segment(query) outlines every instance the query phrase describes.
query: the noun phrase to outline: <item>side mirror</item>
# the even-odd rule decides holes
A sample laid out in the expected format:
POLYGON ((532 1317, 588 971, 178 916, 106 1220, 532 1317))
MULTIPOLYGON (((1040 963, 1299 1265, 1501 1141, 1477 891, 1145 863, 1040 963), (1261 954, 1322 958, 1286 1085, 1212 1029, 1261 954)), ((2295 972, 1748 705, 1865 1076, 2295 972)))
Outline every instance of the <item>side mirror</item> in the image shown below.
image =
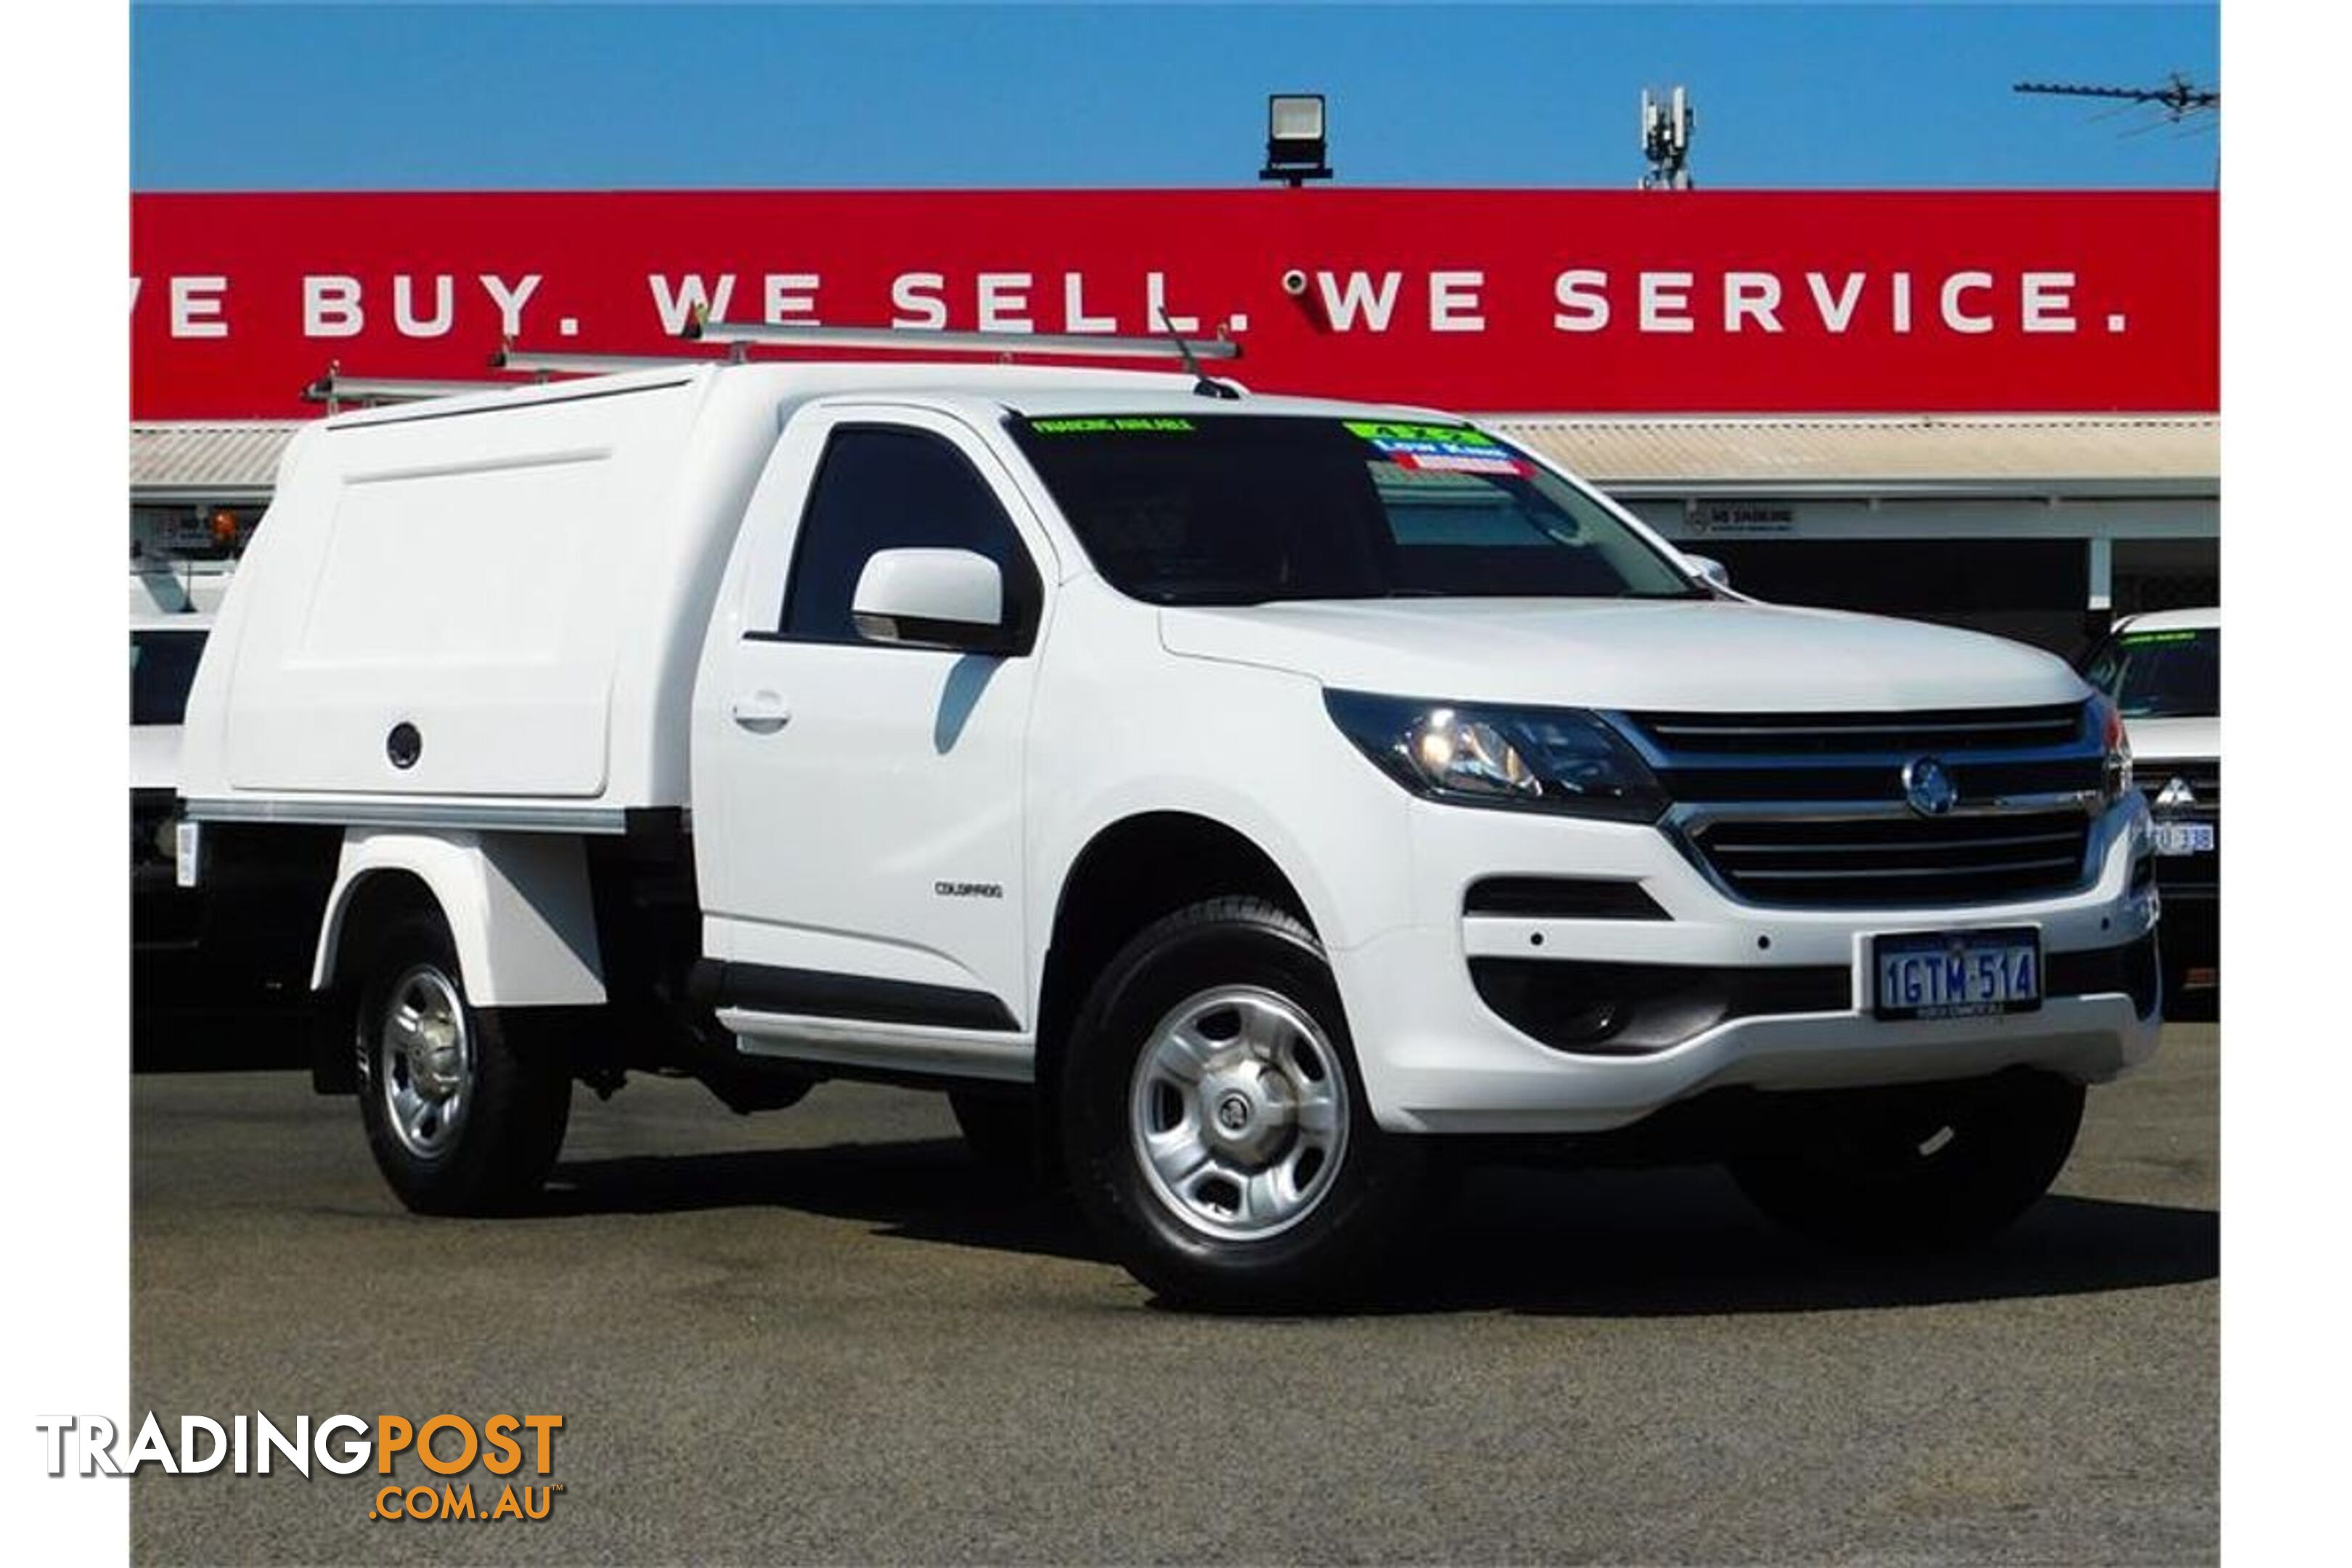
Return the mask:
POLYGON ((1010 629, 1004 624, 1003 576, 997 563, 974 552, 956 549, 903 548, 877 552, 863 567, 852 599, 852 618, 860 636, 872 642, 976 652, 1007 651, 1010 629))
POLYGON ((1684 558, 1701 579, 1717 589, 1732 591, 1727 568, 1720 561, 1711 557, 1685 552, 1684 558))

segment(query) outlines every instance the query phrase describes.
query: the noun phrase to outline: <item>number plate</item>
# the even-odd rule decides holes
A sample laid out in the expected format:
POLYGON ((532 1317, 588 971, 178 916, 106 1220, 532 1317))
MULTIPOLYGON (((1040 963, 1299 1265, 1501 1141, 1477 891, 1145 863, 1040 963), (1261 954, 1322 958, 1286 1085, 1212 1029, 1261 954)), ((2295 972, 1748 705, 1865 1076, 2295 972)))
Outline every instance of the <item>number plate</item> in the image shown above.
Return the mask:
POLYGON ((1881 1018, 1943 1018, 1983 1016, 2038 1009, 2042 996, 2042 955, 2039 931, 2032 927, 1958 931, 1900 933, 1875 937, 1872 945, 1874 1014, 1881 1018))
POLYGON ((2217 826, 2210 823, 2160 821, 2151 824, 2155 854, 2159 856, 2175 857, 2213 852, 2217 847, 2217 826))

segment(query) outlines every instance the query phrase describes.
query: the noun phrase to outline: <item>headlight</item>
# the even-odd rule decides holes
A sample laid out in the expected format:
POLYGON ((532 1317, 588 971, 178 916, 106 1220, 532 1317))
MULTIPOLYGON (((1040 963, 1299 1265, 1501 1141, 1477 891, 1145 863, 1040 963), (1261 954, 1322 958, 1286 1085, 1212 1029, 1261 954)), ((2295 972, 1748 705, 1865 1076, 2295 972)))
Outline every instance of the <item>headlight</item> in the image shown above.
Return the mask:
POLYGON ((2091 701, 2090 724, 2101 739, 2104 753, 2102 793, 2105 803, 2111 805, 2125 796, 2134 787, 2134 765, 2126 726, 2116 704, 2104 695, 2095 695, 2091 701))
POLYGON ((1569 709, 1493 707, 1326 690, 1326 707, 1339 728, 1381 770, 1416 795, 1464 804, 1501 805, 1630 822, 1653 823, 1665 809, 1664 795, 1644 763, 1606 722, 1589 711, 1569 709))

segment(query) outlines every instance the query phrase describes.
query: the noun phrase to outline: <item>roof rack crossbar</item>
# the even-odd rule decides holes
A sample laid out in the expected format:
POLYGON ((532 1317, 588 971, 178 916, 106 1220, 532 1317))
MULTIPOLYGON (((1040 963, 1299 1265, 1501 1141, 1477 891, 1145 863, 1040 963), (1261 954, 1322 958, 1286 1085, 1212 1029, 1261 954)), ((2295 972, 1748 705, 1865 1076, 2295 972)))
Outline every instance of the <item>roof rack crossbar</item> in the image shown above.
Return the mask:
POLYGON ((483 380, 424 379, 346 376, 331 365, 327 373, 304 388, 300 397, 306 402, 327 405, 331 414, 343 403, 374 404, 417 401, 485 392, 513 390, 517 383, 483 380))
POLYGON ((881 350, 912 353, 972 353, 1089 357, 1238 360, 1242 346, 1223 337, 1186 344, 1166 336, 1123 336, 1090 333, 1052 333, 845 327, 709 321, 697 317, 681 334, 688 340, 718 343, 789 347, 881 350))
POLYGON ((700 364, 719 365, 744 362, 744 355, 739 351, 721 355, 704 353, 647 354, 521 351, 504 346, 489 357, 488 368, 510 373, 596 374, 700 364))

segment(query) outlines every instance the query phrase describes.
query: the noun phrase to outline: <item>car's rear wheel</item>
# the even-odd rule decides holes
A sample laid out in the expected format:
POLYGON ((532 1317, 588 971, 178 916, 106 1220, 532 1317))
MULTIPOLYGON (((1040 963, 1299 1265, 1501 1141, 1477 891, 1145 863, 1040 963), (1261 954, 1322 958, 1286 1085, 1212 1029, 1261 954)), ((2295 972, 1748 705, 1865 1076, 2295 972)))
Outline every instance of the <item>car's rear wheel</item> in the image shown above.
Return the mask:
POLYGON ((2016 1071, 1969 1083, 1843 1096, 1804 1118, 1769 1149, 1732 1161, 1730 1172, 1748 1198, 1775 1221, 1817 1240, 1864 1250, 1925 1250, 1973 1243, 2006 1226, 2045 1194, 2072 1152, 2085 1098, 2081 1085, 2047 1073, 2016 1071))
POLYGON ((1065 1147, 1075 1193, 1091 1221, 1138 1279, 1168 1300, 1216 1308, 1277 1310, 1328 1304, 1357 1287, 1376 1259, 1391 1224, 1410 1213, 1418 1163, 1408 1142, 1383 1134, 1371 1119, 1336 988, 1318 942, 1295 917, 1261 899, 1226 898, 1198 904, 1159 921, 1134 939, 1100 976, 1072 1029, 1063 1100, 1065 1147))
POLYGON ((355 1016, 354 1060, 362 1114, 372 1152, 389 1184, 407 1206, 419 1212, 454 1214, 494 1212, 514 1207, 538 1190, 555 1160, 568 1122, 571 1078, 551 1041, 541 1039, 527 1016, 478 1008, 467 1002, 452 940, 438 915, 416 913, 385 929, 369 962, 355 1016))

